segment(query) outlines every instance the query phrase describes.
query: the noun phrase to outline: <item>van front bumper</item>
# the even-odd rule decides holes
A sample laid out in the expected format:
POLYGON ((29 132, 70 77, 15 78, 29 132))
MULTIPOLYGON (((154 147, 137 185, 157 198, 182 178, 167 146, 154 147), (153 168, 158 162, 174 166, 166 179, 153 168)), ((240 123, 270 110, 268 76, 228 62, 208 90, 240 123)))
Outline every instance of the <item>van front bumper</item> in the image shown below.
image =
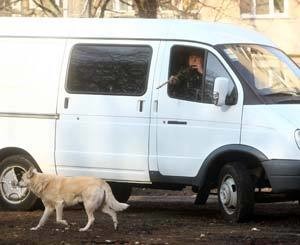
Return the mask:
POLYGON ((262 163, 267 175, 272 188, 273 193, 299 192, 300 194, 300 160, 289 160, 277 159, 275 160, 271 160, 263 161, 262 163))

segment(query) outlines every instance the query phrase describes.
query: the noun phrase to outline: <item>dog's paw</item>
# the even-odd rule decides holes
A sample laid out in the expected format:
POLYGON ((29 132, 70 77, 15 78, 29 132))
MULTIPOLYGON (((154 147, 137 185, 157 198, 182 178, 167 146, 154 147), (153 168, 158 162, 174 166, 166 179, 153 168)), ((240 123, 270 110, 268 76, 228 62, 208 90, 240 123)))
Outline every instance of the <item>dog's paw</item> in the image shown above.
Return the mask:
POLYGON ((67 221, 66 220, 62 220, 62 224, 66 226, 68 226, 69 225, 67 221))
POLYGON ((66 226, 68 226, 68 222, 65 220, 61 220, 57 221, 57 222, 66 226))
POLYGON ((114 228, 116 232, 118 229, 118 224, 116 223, 114 223, 114 228))
POLYGON ((87 230, 88 229, 82 228, 80 228, 79 231, 82 232, 87 230))
POLYGON ((29 230, 38 230, 39 228, 37 225, 36 227, 33 227, 29 230))

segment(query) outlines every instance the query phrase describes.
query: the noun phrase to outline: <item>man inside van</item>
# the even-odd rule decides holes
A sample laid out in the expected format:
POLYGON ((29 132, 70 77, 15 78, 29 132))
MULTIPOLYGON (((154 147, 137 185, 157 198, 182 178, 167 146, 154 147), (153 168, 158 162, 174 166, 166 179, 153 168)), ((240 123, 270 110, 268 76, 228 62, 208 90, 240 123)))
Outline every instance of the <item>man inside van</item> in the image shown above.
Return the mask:
POLYGON ((203 56, 196 50, 189 52, 187 63, 188 62, 187 66, 180 70, 176 75, 172 75, 168 81, 169 87, 169 91, 172 97, 180 98, 190 100, 196 100, 200 98, 202 89, 203 65, 203 56))

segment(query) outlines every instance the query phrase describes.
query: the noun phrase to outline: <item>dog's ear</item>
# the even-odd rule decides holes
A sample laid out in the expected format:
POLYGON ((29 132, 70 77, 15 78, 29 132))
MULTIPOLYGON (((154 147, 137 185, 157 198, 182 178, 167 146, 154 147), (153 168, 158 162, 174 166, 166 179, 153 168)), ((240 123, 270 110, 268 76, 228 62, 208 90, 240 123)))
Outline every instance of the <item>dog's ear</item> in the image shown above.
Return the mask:
POLYGON ((30 168, 27 172, 27 176, 28 178, 32 178, 36 172, 36 169, 32 167, 30 167, 30 168))

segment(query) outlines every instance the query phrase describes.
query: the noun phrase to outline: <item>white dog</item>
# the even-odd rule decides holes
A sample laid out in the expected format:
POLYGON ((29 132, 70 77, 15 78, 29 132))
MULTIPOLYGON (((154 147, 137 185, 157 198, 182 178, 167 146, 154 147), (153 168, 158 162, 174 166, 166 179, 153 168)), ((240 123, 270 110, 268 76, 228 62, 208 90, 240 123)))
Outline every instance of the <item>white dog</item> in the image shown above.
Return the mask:
POLYGON ((118 222, 116 212, 124 210, 130 205, 118 202, 114 197, 109 185, 103 180, 92 177, 66 177, 48 174, 38 173, 35 169, 31 169, 24 173, 21 180, 18 185, 23 187, 27 187, 37 196, 41 199, 45 207, 44 212, 37 226, 30 229, 32 230, 36 230, 43 226, 50 215, 56 208, 56 221, 64 225, 68 225, 67 221, 62 219, 63 213, 63 208, 66 206, 72 206, 82 201, 88 217, 88 221, 85 227, 82 228, 78 231, 84 231, 88 230, 95 220, 94 216, 94 212, 99 206, 103 212, 111 216, 114 224, 114 228, 117 229, 118 222))

